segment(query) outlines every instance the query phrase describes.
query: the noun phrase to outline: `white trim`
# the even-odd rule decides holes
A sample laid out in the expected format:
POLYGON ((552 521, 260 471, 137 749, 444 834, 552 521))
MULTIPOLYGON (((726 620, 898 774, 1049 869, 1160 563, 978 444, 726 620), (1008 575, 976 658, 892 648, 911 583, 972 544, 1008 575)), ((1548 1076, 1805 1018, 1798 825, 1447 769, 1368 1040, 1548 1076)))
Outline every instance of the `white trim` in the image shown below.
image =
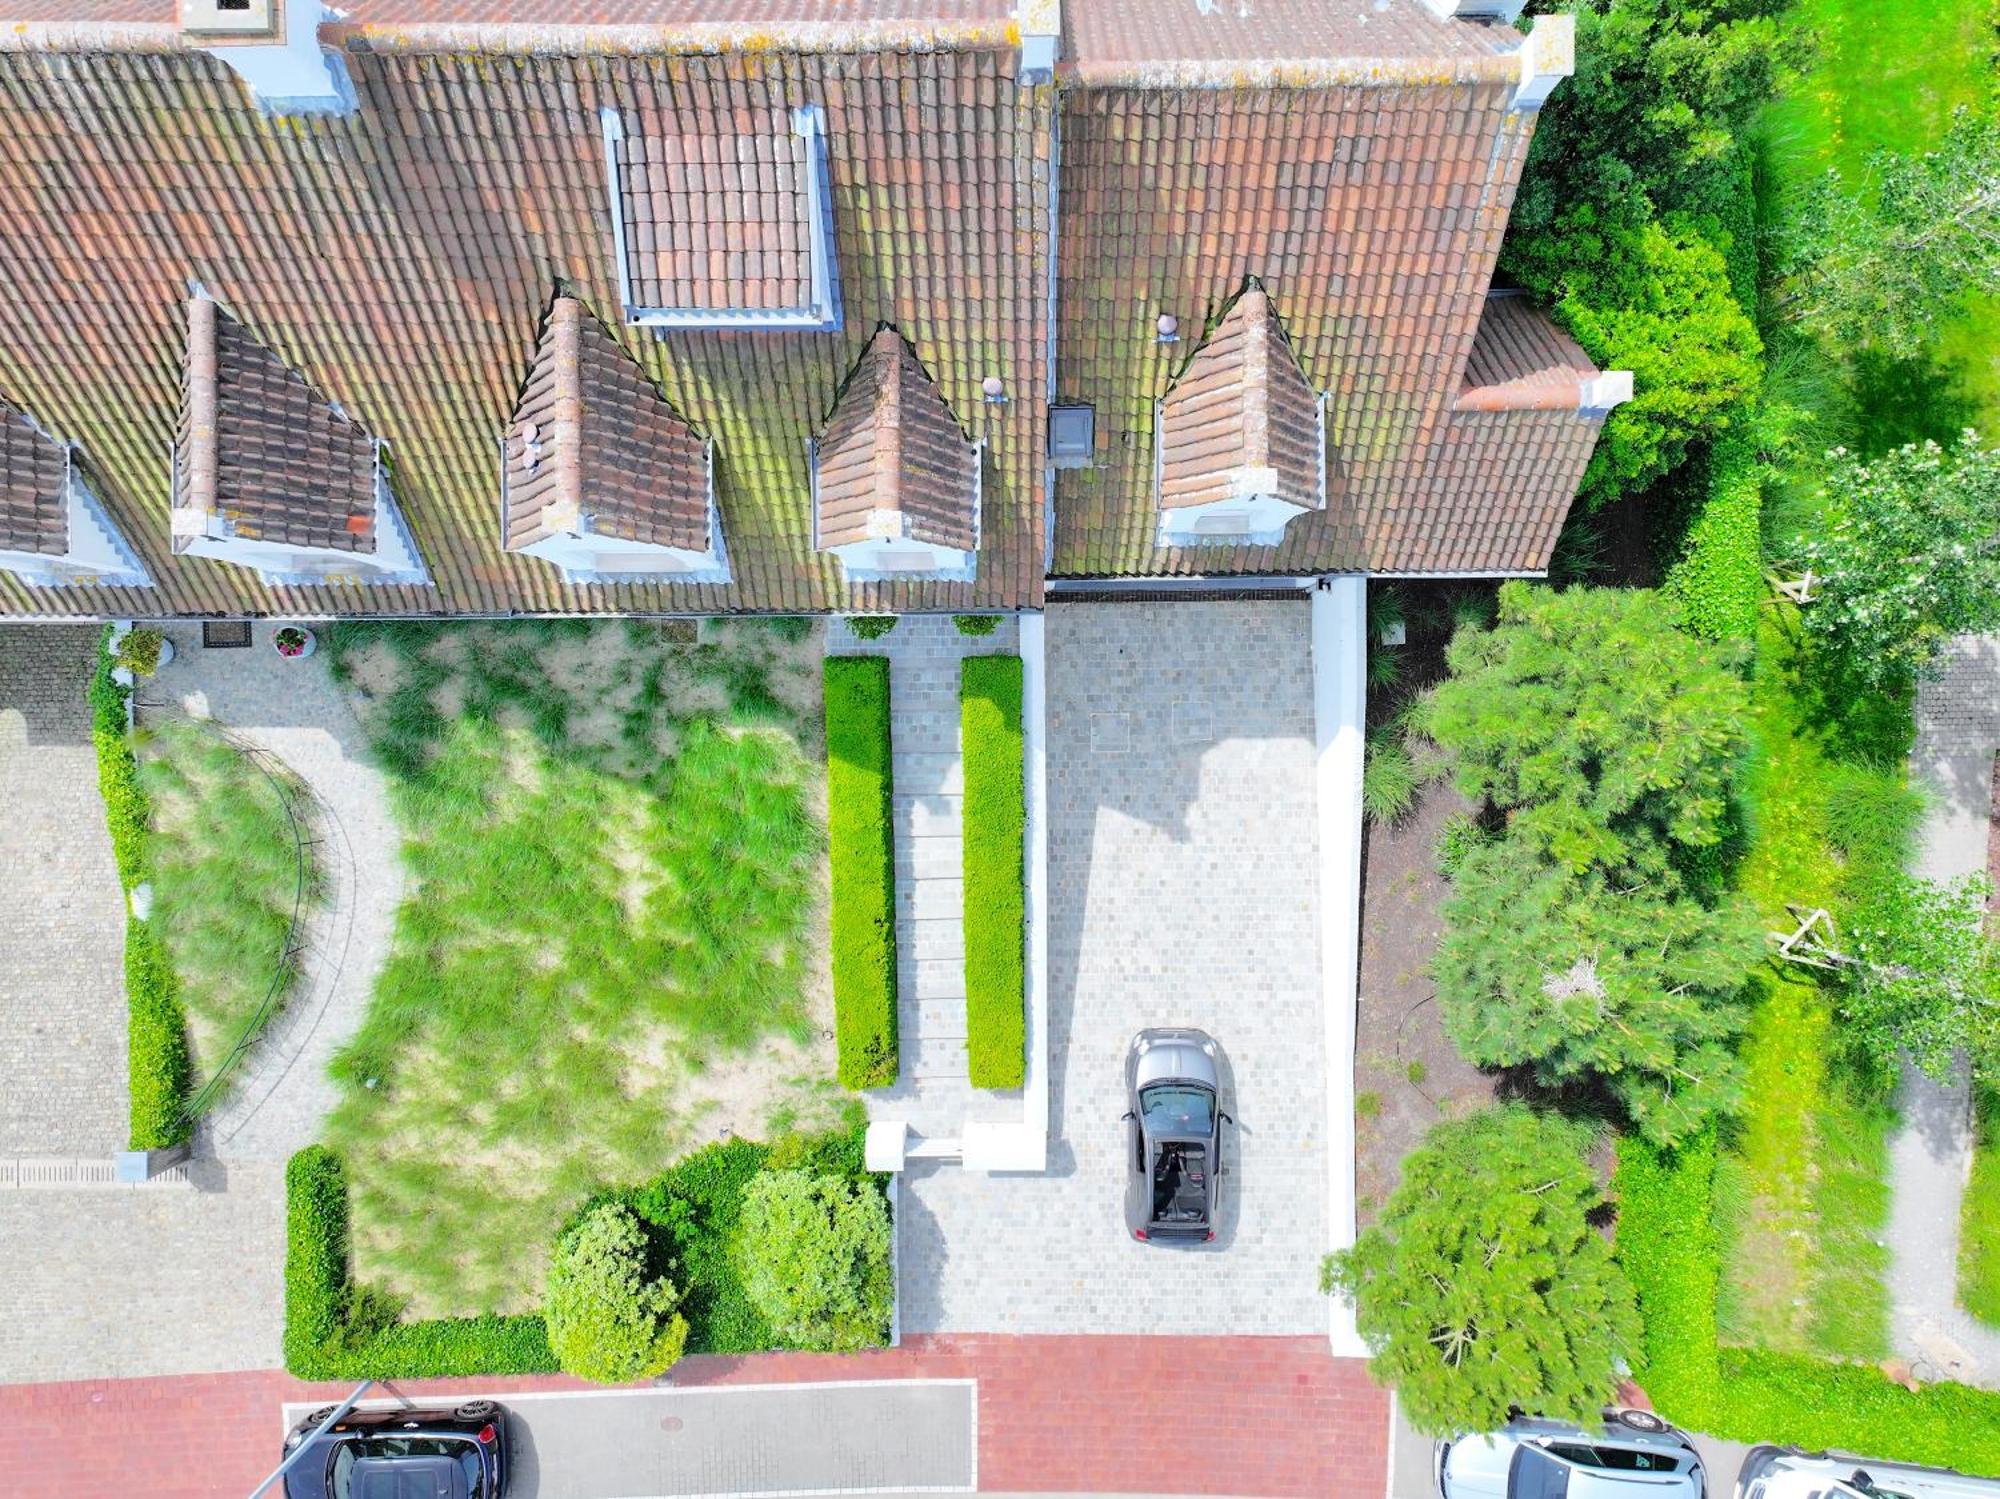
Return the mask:
MULTIPOLYGON (((1313 593, 1311 629, 1316 747, 1315 780, 1319 875, 1320 988, 1325 1024, 1329 1248, 1340 1251, 1353 1245, 1356 1231, 1353 1083, 1358 977, 1362 816, 1363 727, 1365 710, 1366 582, 1357 576, 1324 579, 1313 593)), ((1335 1356, 1358 1357, 1368 1352, 1356 1329, 1352 1305, 1337 1294, 1329 1298, 1329 1341, 1335 1356)))
POLYGON ((1263 589, 1285 588, 1303 591, 1313 588, 1319 580, 1318 575, 1226 574, 1163 575, 1132 577, 1088 578, 1051 578, 1045 580, 1045 592, 1052 594, 1101 591, 1143 594, 1171 591, 1210 590, 1220 588, 1263 589))
POLYGON ((888 1176, 886 1191, 891 1224, 890 1245, 892 1300, 888 1344, 889 1348, 899 1348, 902 1342, 902 1287, 901 1283, 899 1173, 893 1173, 888 1176))
POLYGON ((1395 1484, 1397 1437, 1400 1421, 1399 1408, 1396 1389, 1392 1386, 1389 1391, 1389 1406, 1387 1442, 1387 1458, 1384 1489, 1385 1499, 1397 1499, 1395 1484))

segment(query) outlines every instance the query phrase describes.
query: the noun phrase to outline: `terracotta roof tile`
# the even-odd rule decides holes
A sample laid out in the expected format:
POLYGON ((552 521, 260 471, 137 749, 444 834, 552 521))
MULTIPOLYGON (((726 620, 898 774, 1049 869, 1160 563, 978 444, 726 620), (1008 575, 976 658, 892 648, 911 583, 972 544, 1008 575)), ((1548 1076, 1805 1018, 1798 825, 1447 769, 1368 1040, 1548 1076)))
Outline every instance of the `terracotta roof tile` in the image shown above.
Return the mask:
POLYGON ((1466 366, 1463 386, 1455 404, 1458 410, 1576 410, 1587 382, 1599 373, 1587 355, 1530 297, 1518 291, 1504 290, 1489 294, 1466 366))
POLYGON ((189 298, 185 404, 177 445, 175 507, 225 517, 237 535, 294 546, 373 552, 378 460, 373 440, 204 295, 189 298))
POLYGON ((667 403, 626 350, 572 297, 556 298, 541 332, 532 366, 505 435, 504 489, 508 548, 517 549, 555 534, 577 530, 588 515, 590 532, 645 543, 704 552, 710 547, 708 445, 667 403))
POLYGON ((67 504, 70 469, 68 450, 17 409, 0 402, 0 549, 58 557, 68 548, 67 504))
POLYGON ((1169 509, 1207 504, 1237 496, 1244 470, 1269 471, 1276 487, 1257 490, 1306 508, 1320 507, 1323 448, 1318 395, 1300 370, 1266 291, 1254 283, 1243 292, 1190 358, 1160 404, 1159 504, 1169 509))
POLYGON ((887 524, 895 537, 969 551, 979 543, 980 456, 911 346, 893 328, 883 327, 874 335, 852 372, 817 443, 818 546, 827 548, 883 536, 887 524))
MULTIPOLYGON (((349 44, 345 56, 360 102, 349 116, 266 117, 223 63, 192 52, 0 50, 0 262, 12 289, 0 303, 0 347, 13 398, 91 453, 93 487, 156 581, 153 591, 103 590, 106 613, 164 614, 947 609, 1039 604, 1054 89, 1018 87, 1014 49, 670 55, 439 54, 349 44), (673 410, 714 443, 716 498, 733 581, 570 584, 547 563, 506 553, 495 512, 500 444, 556 281, 609 325, 619 311, 599 108, 633 115, 691 97, 725 102, 731 119, 766 120, 810 103, 823 109, 847 327, 893 323, 916 341, 940 390, 987 450, 977 578, 855 582, 813 545, 808 449, 856 355, 852 336, 801 331, 620 333, 620 340, 673 410), (171 553, 165 500, 168 453, 182 409, 186 286, 202 284, 287 367, 387 445, 397 501, 435 586, 264 585, 251 570, 171 553), (1002 378, 1012 399, 987 406, 978 394, 986 376, 1002 378)), ((59 603, 0 574, 0 613, 44 613, 59 603)))

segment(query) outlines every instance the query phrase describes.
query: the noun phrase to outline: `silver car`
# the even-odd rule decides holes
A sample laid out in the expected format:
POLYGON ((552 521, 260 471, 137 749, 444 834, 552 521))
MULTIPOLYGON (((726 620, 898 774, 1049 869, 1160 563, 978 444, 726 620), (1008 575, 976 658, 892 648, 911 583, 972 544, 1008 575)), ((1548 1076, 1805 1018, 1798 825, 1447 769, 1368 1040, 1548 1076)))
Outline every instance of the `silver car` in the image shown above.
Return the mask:
POLYGON ((1517 1416, 1498 1432, 1467 1435, 1437 1443, 1433 1467, 1442 1499, 1706 1499, 1706 1474, 1696 1450, 1679 1431, 1650 1411, 1614 1409, 1597 1429, 1537 1417, 1517 1416))
POLYGON ((2000 1479, 1976 1478, 1950 1471, 1828 1453, 1807 1454, 1799 1449, 1760 1444, 1747 1453, 1736 1483, 1736 1499, 1882 1499, 2000 1499, 2000 1479))
POLYGON ((1222 1172, 1222 1125, 1230 1119, 1220 1108, 1217 1047, 1202 1031, 1184 1027, 1144 1030, 1134 1038, 1126 1063, 1126 1227, 1134 1240, 1208 1243, 1216 1238, 1217 1179, 1222 1172))

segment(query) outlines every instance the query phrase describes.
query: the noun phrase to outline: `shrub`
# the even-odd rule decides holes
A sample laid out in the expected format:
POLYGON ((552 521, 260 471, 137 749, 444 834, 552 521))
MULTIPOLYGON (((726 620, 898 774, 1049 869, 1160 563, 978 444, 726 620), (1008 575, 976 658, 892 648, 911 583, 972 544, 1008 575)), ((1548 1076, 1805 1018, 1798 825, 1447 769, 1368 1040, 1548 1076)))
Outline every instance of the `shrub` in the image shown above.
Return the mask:
POLYGON ((892 1306, 891 1225, 885 1201, 872 1184, 798 1170, 765 1171, 749 1184, 742 1206, 739 1243, 745 1287, 750 1298, 781 1336, 800 1346, 839 1352, 886 1343, 892 1306))
POLYGON ((882 657, 828 657, 824 663, 829 845, 832 891, 831 938, 839 1081, 853 1090, 893 1084, 898 1072, 889 663, 882 657))
POLYGON ((286 1174, 287 1252, 285 1267, 285 1326, 282 1341, 285 1368, 297 1377, 311 1379, 394 1379, 554 1372, 557 1366, 542 1317, 473 1317, 397 1323, 395 1307, 349 1283, 347 1189, 339 1156, 324 1147, 313 1145, 291 1157, 286 1174))
POLYGON ((1845 1037, 1888 1067, 1903 1052, 1934 1078, 1947 1079, 1959 1052, 1969 1053, 1974 1074, 1983 1080, 2000 1081, 2000 954, 1982 931, 1990 888, 1983 874, 1941 885, 1891 870, 1876 873, 1859 894, 1858 907, 1843 936, 1842 945, 1858 965, 1845 971, 1840 1006, 1845 1037))
POLYGON ((979 656, 962 661, 960 692, 964 777, 962 854, 968 1071, 975 1087, 1002 1089, 1020 1087, 1024 1076, 1024 780, 1022 730, 1023 662, 1016 656, 979 656))
POLYGON ((134 919, 127 922, 125 966, 128 1012, 129 1146, 133 1151, 162 1149, 187 1143, 193 1130, 186 1106, 192 1082, 192 1067, 179 986, 164 947, 149 922, 134 919))
POLYGON ((1362 787, 1362 804, 1364 813, 1370 821, 1386 823, 1400 821, 1414 807, 1420 787, 1420 778, 1413 756, 1398 736, 1378 730, 1366 739, 1362 787))
POLYGON ((962 614, 954 616, 954 625, 960 635, 968 637, 986 637, 994 634, 1000 622, 999 615, 970 615, 962 614))
POLYGON ((689 1324, 676 1310, 680 1294, 666 1277, 647 1278, 647 1239, 635 1214, 621 1204, 606 1202, 590 1210, 558 1239, 549 1269, 544 1304, 549 1343, 563 1371, 601 1383, 620 1383, 661 1375, 682 1357, 689 1324))
POLYGON ((1724 835, 1728 795, 1746 744, 1747 689, 1731 667, 1741 650, 1695 639, 1672 627, 1675 611, 1659 594, 1643 590, 1575 589, 1560 593, 1511 581, 1499 590, 1499 621, 1491 631, 1460 631, 1447 650, 1452 675, 1434 690, 1424 713, 1424 728, 1456 757, 1458 785, 1467 796, 1486 796, 1509 815, 1510 832, 1572 870, 1629 863, 1636 849, 1662 838, 1691 848, 1719 843, 1724 835))
POLYGON ((1800 542, 1797 561, 1818 579, 1816 600, 1801 615, 1807 633, 1827 646, 1858 681, 1882 689, 1935 673, 1936 655, 1949 637, 2000 625, 2000 449, 1986 449, 1970 431, 1954 449, 1931 443, 1904 446, 1869 463, 1839 464, 1826 482, 1827 529, 1800 542))
POLYGON ((884 637, 896 627, 898 617, 891 615, 878 616, 854 616, 849 619, 850 630, 860 639, 872 641, 884 637))
POLYGON ((1469 855, 1490 840, 1475 818, 1464 812, 1455 812, 1447 816, 1440 830, 1436 853, 1436 860, 1439 871, 1447 880, 1455 880, 1469 855))
POLYGON ((1639 1345, 1633 1292, 1588 1220, 1600 1197, 1586 1158, 1588 1128, 1509 1105, 1436 1126, 1403 1164, 1403 1177, 1376 1224, 1323 1266, 1322 1288, 1352 1297, 1359 1329, 1373 1351, 1371 1370, 1382 1383, 1395 1385, 1404 1413, 1419 1430, 1441 1435, 1502 1427, 1516 1405, 1556 1418, 1593 1419, 1613 1396, 1620 1359, 1639 1345))
POLYGON ((144 841, 149 814, 137 778, 136 762, 128 739, 128 689, 115 679, 108 645, 110 626, 106 626, 87 694, 92 717, 92 736, 114 858, 122 884, 128 892, 145 878, 144 841))
POLYGON ((1744 1024, 1742 996, 1745 977, 1762 952, 1761 924, 1749 902, 1733 897, 1711 907, 1692 896, 1671 867, 1573 873, 1552 865, 1511 832, 1465 852, 1445 907, 1445 928, 1431 967, 1447 1032, 1466 1059, 1479 1066, 1531 1066, 1538 1081, 1553 1088, 1599 1078, 1648 1137, 1669 1142, 1682 1138, 1713 1114, 1733 1111, 1741 1097, 1741 1073, 1729 1041, 1744 1024))
POLYGON ((1711 456, 1706 493, 1683 541, 1682 556, 1669 575, 1668 587, 1681 604, 1683 624, 1694 634, 1710 640, 1755 640, 1759 610, 1766 592, 1762 562, 1761 513, 1762 472, 1751 433, 1738 427, 1718 441, 1711 456))
POLYGON ((165 645, 165 638, 159 631, 145 628, 135 628, 128 631, 119 641, 115 655, 115 664, 140 677, 150 677, 158 670, 165 645))

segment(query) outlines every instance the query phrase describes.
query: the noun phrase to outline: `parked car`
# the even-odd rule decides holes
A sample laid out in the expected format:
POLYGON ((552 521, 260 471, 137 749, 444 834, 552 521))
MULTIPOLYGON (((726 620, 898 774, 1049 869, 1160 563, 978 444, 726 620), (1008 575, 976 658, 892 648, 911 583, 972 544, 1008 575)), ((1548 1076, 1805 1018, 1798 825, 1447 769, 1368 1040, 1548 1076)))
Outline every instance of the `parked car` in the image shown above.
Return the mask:
POLYGON ((1649 1410, 1611 1410, 1597 1428, 1521 1414, 1499 1432, 1466 1435, 1437 1443, 1434 1456, 1435 1481, 1442 1499, 1706 1499, 1706 1473, 1697 1452, 1684 1435, 1649 1410))
POLYGON ((1176 1241, 1208 1242, 1216 1238, 1217 1180, 1222 1173, 1221 1126, 1230 1119, 1220 1108, 1216 1044, 1201 1031, 1184 1027, 1142 1030, 1133 1041, 1126 1062, 1127 1110, 1125 1114, 1128 1181, 1125 1206, 1126 1225, 1133 1238, 1143 1242, 1176 1241))
POLYGON ((1758 1445, 1747 1453, 1735 1486, 1736 1499, 1808 1499, 1808 1495, 1832 1499, 2000 1499, 2000 1479, 1976 1478, 1946 1469, 1927 1468, 1833 1453, 1807 1453, 1798 1448, 1758 1445))
POLYGON ((304 1446, 307 1451, 284 1476, 286 1499, 502 1499, 507 1479, 506 1413, 495 1401, 477 1400, 450 1407, 404 1407, 350 1411, 329 1425, 335 1406, 311 1412, 288 1433, 284 1446, 287 1458, 304 1446))

